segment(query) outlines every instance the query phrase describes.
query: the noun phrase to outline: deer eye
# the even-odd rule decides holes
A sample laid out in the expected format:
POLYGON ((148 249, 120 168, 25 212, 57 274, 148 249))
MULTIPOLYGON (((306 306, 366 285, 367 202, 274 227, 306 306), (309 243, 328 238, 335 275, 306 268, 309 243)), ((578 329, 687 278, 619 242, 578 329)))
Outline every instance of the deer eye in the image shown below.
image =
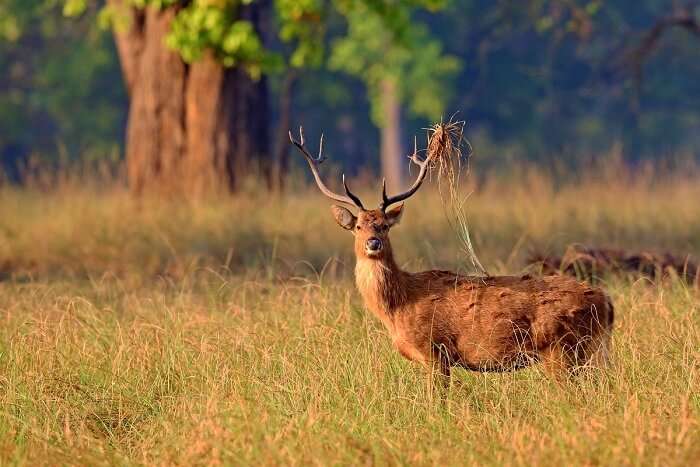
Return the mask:
POLYGON ((356 230, 360 230, 361 228, 359 224, 356 225, 356 230))

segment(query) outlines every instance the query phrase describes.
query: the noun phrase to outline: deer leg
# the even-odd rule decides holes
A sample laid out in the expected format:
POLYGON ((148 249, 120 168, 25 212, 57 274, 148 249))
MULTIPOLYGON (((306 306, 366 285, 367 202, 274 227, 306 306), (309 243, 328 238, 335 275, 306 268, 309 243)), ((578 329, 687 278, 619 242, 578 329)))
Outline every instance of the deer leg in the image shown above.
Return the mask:
POLYGON ((539 359, 547 374, 560 383, 566 380, 571 374, 572 368, 572 364, 570 352, 562 346, 558 344, 554 344, 539 352, 539 359))
POLYGON ((451 372, 451 366, 448 358, 445 352, 441 352, 436 348, 431 352, 429 351, 423 352, 415 346, 402 339, 394 339, 393 344, 404 358, 422 364, 430 374, 429 386, 434 387, 439 387, 443 389, 449 387, 451 372))
POLYGON ((608 367, 610 362, 610 356, 611 336, 609 332, 602 332, 593 338, 587 347, 587 366, 598 369, 604 369, 608 367))
POLYGON ((435 386, 441 389, 443 392, 449 388, 451 383, 451 362, 449 354, 443 346, 438 345, 434 345, 431 352, 430 366, 431 378, 435 386))
POLYGON ((393 344, 402 356, 407 359, 413 361, 420 363, 426 366, 429 364, 429 359, 417 348, 403 339, 396 338, 393 340, 393 344))

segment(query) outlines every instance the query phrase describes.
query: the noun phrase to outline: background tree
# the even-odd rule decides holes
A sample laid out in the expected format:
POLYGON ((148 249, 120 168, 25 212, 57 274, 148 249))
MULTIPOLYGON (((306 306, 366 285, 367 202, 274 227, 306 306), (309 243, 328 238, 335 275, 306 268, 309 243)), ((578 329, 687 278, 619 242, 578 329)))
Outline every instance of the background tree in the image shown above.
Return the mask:
MULTIPOLYGON (((281 64, 279 55, 270 51, 264 44, 273 20, 277 20, 281 40, 297 42, 289 61, 294 68, 308 65, 323 47, 323 34, 312 34, 307 24, 325 22, 328 11, 321 2, 278 0, 273 6, 269 0, 237 1, 110 0, 104 13, 114 24, 116 42, 130 103, 126 142, 126 155, 129 180, 138 193, 151 185, 197 193, 213 187, 235 189, 239 178, 250 171, 251 160, 258 160, 258 169, 269 178, 270 132, 269 91, 265 74, 281 64)), ((390 123, 400 124, 397 111, 399 95, 398 78, 411 60, 410 53, 424 50, 439 54, 439 47, 417 47, 409 42, 426 38, 425 29, 410 39, 412 11, 421 4, 437 6, 435 1, 354 2, 340 0, 332 3, 334 11, 347 19, 350 36, 343 45, 365 43, 372 34, 381 39, 366 50, 375 67, 379 66, 377 46, 390 54, 391 63, 382 74, 388 114, 383 123, 393 138, 382 146, 393 155, 386 163, 397 161, 399 130, 390 123), (369 20, 372 31, 360 26, 369 20)), ((85 10, 87 0, 68 0, 65 5, 66 14, 78 14, 85 10)), ((376 97, 375 72, 365 79, 376 97)), ((395 162, 391 169, 395 178, 401 171, 395 162)), ((348 65, 340 53, 335 62, 348 65)), ((436 59, 421 52, 420 58, 436 59)))
MULTIPOLYGON (((381 76, 399 76, 398 97, 404 109, 400 119, 404 145, 430 118, 439 117, 445 110, 419 111, 410 107, 419 102, 456 111, 469 122, 468 135, 474 141, 480 169, 516 158, 572 162, 607 151, 613 144, 630 160, 681 153, 697 155, 700 144, 700 53, 693 27, 700 13, 693 2, 626 1, 622 0, 559 2, 493 2, 488 0, 396 1, 383 11, 388 2, 327 0, 273 0, 257 31, 248 20, 243 42, 232 39, 234 68, 242 69, 248 77, 258 74, 267 84, 267 146, 277 148, 273 157, 246 157, 246 167, 284 159, 286 128, 303 122, 310 137, 325 131, 327 152, 350 173, 366 166, 376 170, 381 136, 374 123, 399 120, 383 118, 381 76), (427 43, 443 47, 436 61, 455 56, 461 62, 453 79, 439 80, 444 74, 416 54, 428 48, 427 43), (629 57, 657 27, 671 18, 676 25, 663 28, 641 64, 645 80, 636 80, 629 57), (264 52, 248 60, 245 53, 256 40, 264 52), (426 36, 415 41, 422 28, 426 36)), ((114 7, 102 8, 103 2, 66 1, 65 13, 77 17, 68 22, 62 17, 64 0, 4 0, 0 5, 0 153, 4 167, 33 152, 53 158, 59 152, 77 157, 111 155, 126 131, 127 96, 112 38, 96 26, 101 23, 122 34, 130 21, 114 7)), ((212 39, 241 27, 238 16, 229 14, 223 23, 215 21, 221 8, 235 2, 155 2, 126 0, 131 14, 159 6, 155 13, 178 10, 165 37, 169 49, 185 70, 208 58, 228 71, 223 60, 231 56, 212 39)), ((230 180, 216 176, 225 187, 230 180)))
POLYGON ((441 43, 432 37, 427 29, 415 20, 415 8, 408 7, 388 15, 387 6, 356 3, 347 5, 343 12, 348 21, 348 34, 334 42, 330 60, 331 69, 342 70, 361 79, 366 86, 370 102, 372 119, 381 129, 381 172, 386 177, 388 187, 395 192, 402 187, 407 161, 402 147, 401 108, 404 103, 414 115, 432 120, 442 118, 453 89, 451 81, 460 67, 458 58, 443 54, 441 43))
MULTIPOLYGON (((246 174, 256 160, 263 175, 269 171, 264 157, 270 152, 268 144, 269 96, 263 69, 271 65, 272 57, 265 50, 260 36, 269 15, 267 2, 225 2, 158 0, 110 0, 102 13, 112 24, 125 84, 130 100, 125 149, 129 182, 136 192, 152 189, 198 194, 208 190, 235 189, 242 174, 246 174)), ((86 2, 69 0, 64 6, 68 15, 83 13, 86 2)))

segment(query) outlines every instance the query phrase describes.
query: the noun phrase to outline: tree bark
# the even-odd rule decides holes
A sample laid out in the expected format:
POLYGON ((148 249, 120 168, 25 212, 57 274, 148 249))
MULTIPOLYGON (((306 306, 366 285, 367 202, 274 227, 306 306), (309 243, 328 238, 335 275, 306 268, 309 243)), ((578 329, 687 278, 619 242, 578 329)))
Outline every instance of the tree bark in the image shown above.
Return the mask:
POLYGON ((285 175, 288 169, 290 147, 291 149, 288 133, 291 129, 291 115, 293 104, 293 99, 294 87, 297 77, 298 72, 294 69, 289 69, 285 76, 281 88, 279 104, 279 120, 276 133, 277 133, 273 168, 271 177, 273 189, 279 192, 283 191, 285 175))
POLYGON ((401 115, 400 100, 398 94, 397 85, 393 78, 386 78, 382 83, 382 105, 383 119, 381 127, 381 170, 383 175, 386 179, 388 191, 395 192, 401 190, 404 182, 403 172, 405 168, 404 161, 402 156, 401 135, 401 115))
MULTIPOLYGON (((210 191, 232 191, 239 188, 241 180, 254 168, 254 160, 260 161, 258 169, 268 178, 269 168, 265 162, 268 151, 268 122, 269 112, 267 83, 265 77, 255 82, 241 69, 223 67, 211 53, 206 53, 202 59, 190 65, 184 63, 178 54, 165 46, 165 37, 179 8, 173 7, 160 10, 150 7, 139 9, 123 5, 123 0, 109 0, 129 16, 128 30, 115 30, 115 38, 130 102, 125 148, 129 185, 136 194, 150 191, 198 196, 210 191)), ((259 12, 254 4, 241 8, 240 14, 255 25, 259 20, 259 12)))

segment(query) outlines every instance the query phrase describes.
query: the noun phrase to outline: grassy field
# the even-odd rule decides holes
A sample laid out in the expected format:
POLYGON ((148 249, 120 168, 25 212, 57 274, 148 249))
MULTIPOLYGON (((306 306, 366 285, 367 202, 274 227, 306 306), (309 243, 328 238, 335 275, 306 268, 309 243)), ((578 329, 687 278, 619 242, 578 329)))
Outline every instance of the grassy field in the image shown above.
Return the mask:
MULTIPOLYGON (((53 190, 0 188, 0 465, 63 464, 297 464, 676 465, 700 465, 700 303, 697 292, 677 280, 654 284, 630 277, 606 278, 603 284, 614 300, 617 317, 611 367, 599 374, 557 386, 536 368, 510 374, 479 374, 457 371, 444 398, 429 389, 426 374, 394 352, 382 327, 365 312, 352 284, 351 238, 333 223, 326 201, 313 190, 296 190, 283 198, 249 194, 233 199, 213 199, 196 203, 135 201, 117 187, 95 187, 87 182, 53 190)), ((522 170, 517 177, 493 177, 475 185, 467 207, 477 252, 491 273, 518 273, 530 251, 558 252, 571 242, 700 254, 700 185, 697 173, 638 174, 636 179, 613 169, 556 183, 534 170, 522 170)), ((427 190, 409 201, 403 223, 392 233, 399 262, 410 270, 434 266, 458 268, 467 264, 434 194, 427 190)))

